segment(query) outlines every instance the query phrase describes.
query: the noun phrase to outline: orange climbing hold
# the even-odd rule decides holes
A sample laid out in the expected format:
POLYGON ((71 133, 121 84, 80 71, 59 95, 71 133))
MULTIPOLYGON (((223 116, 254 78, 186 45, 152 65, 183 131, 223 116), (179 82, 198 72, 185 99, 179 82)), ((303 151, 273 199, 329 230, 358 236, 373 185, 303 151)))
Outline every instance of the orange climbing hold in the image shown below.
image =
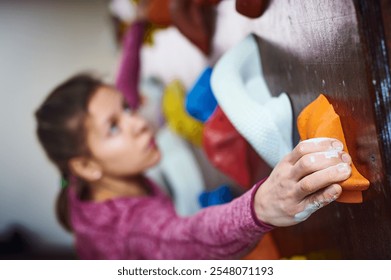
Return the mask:
MULTIPOLYGON (((307 106, 300 114, 298 118, 297 124, 301 140, 305 140, 310 138, 323 137, 327 137, 339 139, 344 145, 344 151, 348 153, 348 150, 339 115, 335 112, 333 107, 324 95, 320 94, 318 98, 307 106)), ((361 203, 363 200, 362 195, 362 191, 368 189, 370 183, 365 177, 360 174, 352 162, 352 174, 348 179, 340 183, 343 190, 342 195, 336 200, 340 202, 351 203, 361 203)))

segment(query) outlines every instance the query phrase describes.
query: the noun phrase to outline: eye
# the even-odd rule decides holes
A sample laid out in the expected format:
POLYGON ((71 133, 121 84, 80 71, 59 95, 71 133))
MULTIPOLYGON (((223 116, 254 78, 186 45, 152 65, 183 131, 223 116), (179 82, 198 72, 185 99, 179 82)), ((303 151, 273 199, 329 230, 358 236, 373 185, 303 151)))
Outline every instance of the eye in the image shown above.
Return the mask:
POLYGON ((125 102, 123 104, 123 111, 126 113, 131 114, 132 112, 132 110, 129 105, 125 102))
POLYGON ((109 134, 111 135, 115 135, 119 133, 120 131, 120 129, 117 122, 111 122, 109 130, 109 134))

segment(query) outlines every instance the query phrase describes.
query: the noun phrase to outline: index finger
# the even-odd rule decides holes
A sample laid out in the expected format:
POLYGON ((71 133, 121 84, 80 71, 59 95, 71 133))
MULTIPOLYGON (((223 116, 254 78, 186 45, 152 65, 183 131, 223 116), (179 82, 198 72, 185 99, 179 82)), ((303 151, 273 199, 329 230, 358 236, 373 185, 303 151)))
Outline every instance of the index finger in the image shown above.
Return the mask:
POLYGON ((288 161, 293 165, 302 157, 307 154, 316 152, 320 152, 330 150, 334 150, 341 151, 343 150, 343 146, 342 142, 334 138, 330 138, 322 137, 320 138, 313 138, 302 141, 297 145, 289 155, 288 161))

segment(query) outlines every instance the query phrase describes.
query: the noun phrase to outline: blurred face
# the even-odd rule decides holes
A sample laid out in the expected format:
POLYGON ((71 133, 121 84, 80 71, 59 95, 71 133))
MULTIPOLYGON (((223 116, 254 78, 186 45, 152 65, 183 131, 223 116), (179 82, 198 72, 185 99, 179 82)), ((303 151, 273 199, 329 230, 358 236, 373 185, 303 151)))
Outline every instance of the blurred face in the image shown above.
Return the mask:
POLYGON ((154 136, 146 121, 128 108, 121 94, 113 88, 109 87, 101 87, 92 97, 88 106, 88 113, 86 121, 87 135, 87 145, 92 155, 92 159, 100 166, 103 176, 116 177, 126 177, 136 175, 155 165, 160 159, 160 153, 155 143, 154 136))

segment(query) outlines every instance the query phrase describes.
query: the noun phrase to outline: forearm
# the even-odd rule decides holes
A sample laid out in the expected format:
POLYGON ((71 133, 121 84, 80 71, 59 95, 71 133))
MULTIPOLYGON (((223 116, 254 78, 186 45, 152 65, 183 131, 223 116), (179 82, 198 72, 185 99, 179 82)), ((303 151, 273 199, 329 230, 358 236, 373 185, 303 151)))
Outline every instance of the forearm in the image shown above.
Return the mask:
POLYGON ((197 214, 191 217, 182 218, 178 217, 155 217, 153 212, 149 218, 155 221, 155 224, 143 233, 136 234, 133 246, 136 246, 141 255, 146 256, 151 259, 238 259, 245 255, 262 237, 267 232, 273 228, 257 220, 254 214, 252 203, 255 192, 258 187, 258 185, 230 203, 218 206, 209 207, 201 211, 197 214))
POLYGON ((120 64, 116 80, 116 86, 118 90, 122 92, 124 96, 130 107, 135 108, 139 106, 140 100, 139 91, 140 69, 140 51, 143 43, 143 39, 145 28, 146 23, 142 21, 138 21, 133 23, 125 35, 123 42, 122 51, 122 55, 120 64))

